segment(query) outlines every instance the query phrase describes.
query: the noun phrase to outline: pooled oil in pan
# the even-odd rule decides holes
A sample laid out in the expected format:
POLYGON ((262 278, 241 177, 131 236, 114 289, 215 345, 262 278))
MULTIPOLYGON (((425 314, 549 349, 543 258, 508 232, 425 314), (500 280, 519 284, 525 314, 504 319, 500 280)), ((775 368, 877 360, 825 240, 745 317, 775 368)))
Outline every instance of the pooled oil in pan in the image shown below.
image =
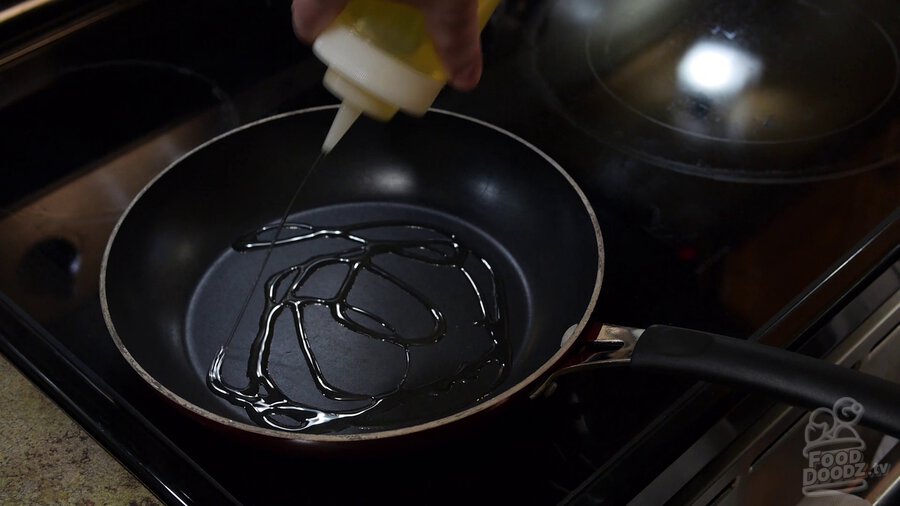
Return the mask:
POLYGON ((282 228, 269 226, 241 238, 232 247, 239 252, 268 251, 273 248, 296 247, 316 241, 333 241, 341 246, 332 252, 308 254, 296 253, 297 262, 269 276, 257 297, 265 298, 257 332, 250 346, 246 364, 246 385, 234 386, 222 378, 230 341, 221 347, 209 369, 207 383, 214 393, 245 410, 252 421, 262 427, 298 432, 372 431, 424 422, 483 401, 506 378, 510 355, 502 287, 492 266, 452 234, 427 226, 398 222, 380 222, 328 228, 302 223, 285 223, 282 228), (312 310, 326 311, 331 320, 354 334, 395 347, 405 356, 405 369, 392 387, 380 392, 355 392, 335 384, 321 367, 312 338, 318 332, 307 316, 312 310), (306 368, 324 401, 318 407, 314 401, 292 399, 269 368, 276 323, 288 317, 301 352, 295 367, 306 368), (426 310, 429 323, 412 335, 394 315, 378 314, 384 310, 354 306, 352 296, 361 276, 372 276, 405 293, 417 311, 426 310), (388 259, 454 272, 471 300, 458 302, 474 309, 469 321, 451 321, 435 301, 434 293, 443 289, 438 282, 409 281, 388 259), (415 366, 415 352, 451 339, 479 339, 477 357, 455 363, 453 373, 437 373, 410 381, 410 368, 415 366), (336 293, 318 294, 305 289, 311 278, 327 270, 330 277, 338 276, 336 293), (340 402, 349 404, 346 409, 334 409, 340 402))

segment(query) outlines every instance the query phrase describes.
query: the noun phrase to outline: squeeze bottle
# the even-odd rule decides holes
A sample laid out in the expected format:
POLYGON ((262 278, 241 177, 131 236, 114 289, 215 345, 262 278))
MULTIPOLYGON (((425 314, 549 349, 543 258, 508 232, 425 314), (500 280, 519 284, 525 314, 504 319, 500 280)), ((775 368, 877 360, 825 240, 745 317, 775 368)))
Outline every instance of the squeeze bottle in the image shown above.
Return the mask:
MULTIPOLYGON (((313 51, 328 67, 323 80, 325 87, 343 101, 323 145, 323 151, 327 153, 333 148, 362 113, 376 120, 388 121, 400 110, 415 116, 423 116, 448 80, 448 76, 425 29, 424 15, 418 8, 410 5, 383 0, 351 0, 339 16, 314 42, 313 51)), ((500 0, 478 0, 478 13, 480 28, 484 27, 500 0)))

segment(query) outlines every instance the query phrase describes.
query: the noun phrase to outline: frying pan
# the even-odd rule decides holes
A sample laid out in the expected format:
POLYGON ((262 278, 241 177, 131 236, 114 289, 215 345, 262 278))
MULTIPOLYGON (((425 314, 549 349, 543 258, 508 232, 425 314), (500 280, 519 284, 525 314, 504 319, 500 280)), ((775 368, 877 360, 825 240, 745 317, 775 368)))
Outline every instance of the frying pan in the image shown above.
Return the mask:
POLYGON ((491 125, 446 111, 433 111, 421 120, 400 118, 387 125, 361 121, 307 178, 283 229, 278 230, 279 215, 318 154, 335 109, 324 106, 268 118, 216 138, 184 156, 147 185, 122 216, 111 237, 102 263, 101 294, 104 315, 116 347, 144 380, 172 402, 226 432, 287 446, 338 446, 398 438, 444 428, 507 404, 510 400, 549 391, 560 374, 602 364, 625 364, 641 370, 687 374, 762 392, 794 405, 829 408, 842 398, 851 397, 864 407, 862 424, 900 435, 900 388, 896 384, 771 347, 685 329, 660 326, 639 330, 597 325, 589 320, 600 292, 605 254, 598 222, 584 194, 559 165, 526 141, 491 125), (267 266, 238 326, 234 323, 262 264, 267 266))

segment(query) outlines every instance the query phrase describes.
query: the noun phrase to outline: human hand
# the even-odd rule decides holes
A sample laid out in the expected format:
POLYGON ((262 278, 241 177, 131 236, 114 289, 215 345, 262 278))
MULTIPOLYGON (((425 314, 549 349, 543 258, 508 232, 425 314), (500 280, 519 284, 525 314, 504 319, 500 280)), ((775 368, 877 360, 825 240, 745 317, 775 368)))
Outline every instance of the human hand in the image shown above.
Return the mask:
MULTIPOLYGON (((477 10, 478 6, 477 0, 393 0, 417 6, 422 9, 425 18, 426 28, 431 36, 436 50, 450 78, 449 82, 454 88, 464 91, 474 88, 480 79, 482 71, 482 59, 477 10)), ((333 21, 350 0, 293 0, 292 11, 294 31, 301 40, 310 43, 333 21)))

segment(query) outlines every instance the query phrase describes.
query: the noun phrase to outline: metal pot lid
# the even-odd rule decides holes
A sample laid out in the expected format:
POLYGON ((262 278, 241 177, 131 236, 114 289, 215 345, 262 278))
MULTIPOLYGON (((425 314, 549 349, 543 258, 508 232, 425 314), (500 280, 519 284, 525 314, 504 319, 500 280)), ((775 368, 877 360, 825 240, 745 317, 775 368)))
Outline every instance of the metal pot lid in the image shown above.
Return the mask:
POLYGON ((548 99, 578 127, 601 141, 667 168, 689 173, 732 179, 801 179, 860 171, 898 158, 898 144, 890 137, 891 126, 897 123, 899 64, 897 47, 898 31, 894 19, 885 14, 897 10, 883 2, 860 3, 841 0, 738 2, 633 0, 623 1, 560 0, 549 5, 535 33, 535 66, 545 85, 548 99))

